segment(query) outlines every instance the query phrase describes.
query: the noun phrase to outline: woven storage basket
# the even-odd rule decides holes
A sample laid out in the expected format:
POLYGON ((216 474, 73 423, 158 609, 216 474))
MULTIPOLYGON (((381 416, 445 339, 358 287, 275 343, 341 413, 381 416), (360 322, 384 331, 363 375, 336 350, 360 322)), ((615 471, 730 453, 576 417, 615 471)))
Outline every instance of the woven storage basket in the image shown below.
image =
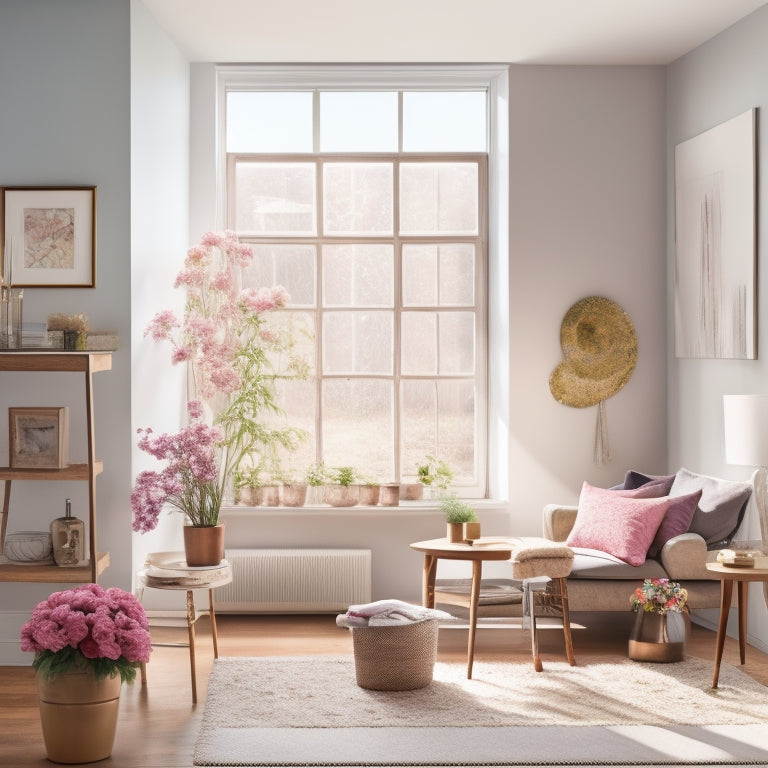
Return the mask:
POLYGON ((353 646, 357 684, 366 689, 395 691, 422 688, 432 683, 433 669, 437 656, 438 622, 435 618, 403 625, 358 627, 352 629, 353 646))

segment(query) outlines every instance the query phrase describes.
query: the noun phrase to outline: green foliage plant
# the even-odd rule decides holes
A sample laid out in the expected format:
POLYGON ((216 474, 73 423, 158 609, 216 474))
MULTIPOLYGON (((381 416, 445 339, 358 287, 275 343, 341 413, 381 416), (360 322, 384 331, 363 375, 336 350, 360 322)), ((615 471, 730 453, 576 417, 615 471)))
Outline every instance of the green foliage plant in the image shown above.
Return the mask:
POLYGON ((418 481, 425 486, 434 486, 443 491, 447 489, 450 483, 453 479, 453 472, 447 463, 443 459, 438 459, 432 455, 427 455, 423 463, 417 464, 417 471, 418 481))
POLYGON ((464 502, 455 497, 449 497, 443 499, 440 503, 440 509, 445 514, 447 523, 455 523, 476 522, 477 520, 474 510, 464 502))

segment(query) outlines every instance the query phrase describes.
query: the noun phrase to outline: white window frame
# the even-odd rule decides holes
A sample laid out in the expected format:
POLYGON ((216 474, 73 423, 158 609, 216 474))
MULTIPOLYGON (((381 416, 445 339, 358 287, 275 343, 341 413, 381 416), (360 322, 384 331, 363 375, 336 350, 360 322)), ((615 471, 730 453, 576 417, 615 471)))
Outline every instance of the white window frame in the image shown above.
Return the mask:
POLYGON ((196 237, 207 229, 221 228, 225 222, 226 154, 223 142, 217 142, 217 136, 226 135, 225 104, 227 88, 240 86, 279 90, 290 88, 326 89, 332 88, 371 89, 413 88, 463 90, 480 87, 487 89, 489 97, 488 142, 489 204, 487 312, 488 326, 487 444, 483 446, 487 496, 500 502, 509 499, 509 215, 509 70, 507 65, 218 65, 194 64, 192 70, 191 118, 193 129, 191 140, 192 162, 190 184, 191 236, 196 237))

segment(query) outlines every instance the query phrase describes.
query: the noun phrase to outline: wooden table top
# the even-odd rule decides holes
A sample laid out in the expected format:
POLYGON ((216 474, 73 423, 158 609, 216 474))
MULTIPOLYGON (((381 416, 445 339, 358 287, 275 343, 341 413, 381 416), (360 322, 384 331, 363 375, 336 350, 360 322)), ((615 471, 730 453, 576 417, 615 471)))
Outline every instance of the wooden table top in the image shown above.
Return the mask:
POLYGON ((727 579, 739 581, 764 581, 768 580, 768 556, 756 556, 754 559, 756 564, 752 567, 746 567, 728 566, 718 562, 710 562, 706 563, 706 569, 721 579, 727 579))
POLYGON ((444 559, 469 560, 490 560, 501 561, 509 559, 514 548, 514 543, 500 539, 482 537, 471 544, 462 542, 458 543, 452 543, 446 538, 434 539, 411 543, 410 548, 428 555, 444 559))

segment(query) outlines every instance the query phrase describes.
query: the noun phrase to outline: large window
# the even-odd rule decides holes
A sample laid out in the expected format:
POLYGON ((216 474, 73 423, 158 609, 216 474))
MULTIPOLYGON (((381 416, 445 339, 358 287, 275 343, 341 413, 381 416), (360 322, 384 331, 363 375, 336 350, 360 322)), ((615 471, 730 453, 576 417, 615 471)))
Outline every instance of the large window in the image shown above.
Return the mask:
POLYGON ((382 480, 414 478, 417 463, 430 453, 447 462, 455 471, 454 489, 468 497, 487 494, 488 402, 488 89, 482 87, 398 88, 285 86, 252 81, 239 70, 236 78, 222 79, 221 155, 227 159, 223 190, 226 225, 252 246, 255 260, 243 278, 247 285, 283 284, 292 298, 286 318, 303 335, 302 350, 315 372, 310 382, 291 382, 280 395, 291 424, 305 429, 311 437, 285 464, 298 470, 317 460, 332 466, 353 465, 361 474, 382 480))

